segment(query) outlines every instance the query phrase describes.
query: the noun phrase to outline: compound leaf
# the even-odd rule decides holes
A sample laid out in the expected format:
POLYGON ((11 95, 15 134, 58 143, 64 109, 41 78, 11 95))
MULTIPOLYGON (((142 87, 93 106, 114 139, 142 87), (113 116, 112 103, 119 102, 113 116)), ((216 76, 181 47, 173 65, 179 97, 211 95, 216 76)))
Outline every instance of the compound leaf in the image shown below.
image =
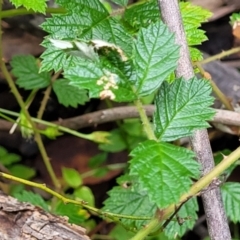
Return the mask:
POLYGON ((174 34, 169 31, 166 25, 163 22, 159 21, 153 24, 150 24, 148 28, 143 28, 139 31, 137 39, 135 43, 134 54, 134 58, 136 70, 137 74, 136 87, 138 93, 143 96, 148 95, 154 92, 169 75, 173 72, 176 67, 179 56, 179 47, 175 43, 175 39, 174 34))
POLYGON ((87 91, 74 86, 69 84, 69 80, 65 79, 59 79, 53 83, 53 89, 55 93, 57 96, 59 103, 63 104, 66 107, 70 106, 76 108, 78 104, 83 104, 88 101, 87 91))
POLYGON ((73 57, 65 53, 64 50, 60 50, 49 44, 49 39, 60 40, 66 39, 69 40, 73 40, 80 39, 88 41, 95 39, 102 40, 112 43, 119 47, 130 56, 132 52, 132 37, 128 34, 120 23, 115 19, 111 17, 101 1, 97 0, 86 1, 84 0, 73 0, 70 2, 67 0, 58 0, 57 3, 66 8, 67 12, 66 14, 57 14, 50 18, 44 23, 42 25, 43 29, 49 33, 49 35, 43 43, 47 50, 42 56, 43 60, 41 70, 49 70, 53 69, 57 71, 64 68, 66 66, 70 66, 69 61, 73 61, 73 57))
POLYGON ((36 60, 33 56, 29 55, 24 55, 26 56, 17 55, 19 56, 14 56, 10 64, 11 64, 12 68, 12 72, 17 78, 17 79, 16 83, 21 87, 27 90, 29 90, 43 88, 47 87, 50 83, 51 79, 50 74, 46 72, 43 72, 39 73, 39 68, 36 60))
POLYGON ((234 182, 227 182, 222 185, 221 188, 222 195, 224 207, 225 207, 226 213, 230 220, 235 223, 240 222, 240 183, 234 182))
POLYGON ((46 7, 47 7, 46 0, 33 0, 35 1, 29 0, 11 0, 9 1, 17 7, 17 8, 21 6, 25 7, 27 10, 31 9, 35 11, 36 12, 45 13, 46 7))
POLYGON ((187 149, 179 147, 166 143, 160 143, 152 140, 148 140, 139 144, 129 155, 133 158, 130 162, 130 174, 138 176, 141 184, 148 193, 151 202, 155 202, 160 209, 178 201, 180 196, 185 192, 187 192, 192 182, 191 177, 197 178, 199 171, 199 165, 194 159, 194 153, 187 149))
POLYGON ((156 97, 156 110, 154 114, 154 118, 155 132, 157 137, 163 141, 172 141, 186 136, 190 136, 194 131, 198 129, 206 128, 210 125, 206 121, 210 120, 214 114, 214 110, 208 106, 213 104, 213 99, 210 95, 211 91, 211 86, 208 81, 202 79, 198 79, 194 77, 186 82, 183 78, 177 79, 172 83, 170 84, 166 82, 162 85, 156 97))

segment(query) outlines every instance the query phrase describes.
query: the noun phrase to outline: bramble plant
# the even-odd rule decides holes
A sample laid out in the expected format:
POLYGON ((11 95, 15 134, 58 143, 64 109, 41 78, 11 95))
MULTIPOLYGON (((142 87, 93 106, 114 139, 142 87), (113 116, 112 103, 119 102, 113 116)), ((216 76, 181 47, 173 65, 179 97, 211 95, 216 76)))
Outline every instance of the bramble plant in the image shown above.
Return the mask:
MULTIPOLYGON (((213 119, 215 111, 212 107, 214 99, 211 95, 212 89, 210 82, 206 79, 176 77, 175 72, 180 56, 179 51, 181 47, 168 27, 161 19, 157 0, 142 1, 129 5, 127 0, 112 0, 119 8, 113 8, 107 1, 93 0, 55 0, 60 7, 51 11, 55 13, 40 26, 48 33, 42 44, 46 48, 39 60, 29 55, 14 56, 11 61, 12 73, 17 79, 17 87, 32 91, 26 102, 23 101, 3 61, 1 63, 2 71, 21 108, 21 112, 17 114, 4 109, 0 110, 0 117, 16 122, 7 115, 18 117, 16 121, 25 137, 34 136, 56 191, 63 191, 66 186, 73 188, 74 192, 71 196, 60 199, 72 204, 66 206, 60 202, 52 209, 40 196, 24 191, 12 194, 23 201, 29 200, 49 211, 70 216, 70 222, 81 224, 89 218, 87 211, 82 209, 81 214, 76 214, 81 204, 84 209, 94 211, 102 217, 111 219, 118 224, 112 235, 119 239, 142 239, 153 231, 158 236, 151 239, 171 239, 183 236, 187 230, 193 228, 197 219, 198 204, 196 198, 211 182, 221 174, 235 161, 239 158, 239 151, 225 159, 226 164, 214 169, 207 177, 200 178, 201 166, 195 159, 194 151, 175 144, 180 138, 192 136, 195 130, 209 128, 209 121, 213 119), (100 143, 99 147, 105 152, 115 152, 128 149, 130 157, 129 166, 125 174, 117 179, 118 185, 108 192, 109 198, 104 202, 103 210, 95 209, 91 190, 82 185, 82 177, 73 169, 63 169, 64 186, 56 177, 41 139, 40 133, 54 139, 65 132, 100 143), (103 132, 96 132, 85 134, 41 120, 52 89, 56 95, 59 102, 65 106, 77 107, 79 103, 83 106, 90 98, 98 98, 102 100, 127 103, 136 107, 141 120, 125 120, 120 127, 109 133, 103 132), (36 92, 41 89, 46 89, 37 117, 32 119, 27 110, 35 96, 36 92), (151 122, 146 113, 144 104, 153 102, 155 109, 151 122), (175 212, 185 223, 180 225, 176 218, 175 212), (153 223, 153 227, 149 233, 143 229, 153 223), (38 128, 38 122, 46 126, 45 130, 38 128), (133 233, 123 235, 124 228, 133 233), (126 136, 125 142, 121 137, 122 130, 126 136), (132 236, 142 230, 143 234, 132 236), (80 198, 84 200, 77 202, 80 198)), ((180 8, 192 62, 202 62, 202 53, 194 47, 207 39, 203 30, 198 28, 212 15, 208 11, 185 2, 180 2, 180 8)), ((221 188, 225 210, 230 220, 235 223, 240 222, 240 183, 223 183, 221 188)), ((45 0, 30 1, 18 0, 10 0, 17 7, 22 6, 27 9, 15 9, 27 14, 33 11, 42 13, 51 12, 47 7, 45 0)), ((22 183, 38 187, 34 182, 13 178, 22 183)), ((11 17, 11 11, 1 11, 3 17, 11 17)), ((0 154, 0 161, 9 161, 0 154)), ((1 177, 10 178, 8 174, 1 173, 1 177)), ((227 177, 237 164, 227 171, 227 177)), ((9 162, 13 164, 20 159, 16 159, 9 162)), ((46 186, 41 189, 49 192, 46 186)), ((221 158, 219 152, 217 159, 221 158)), ((200 71, 195 67, 195 72, 200 71)))

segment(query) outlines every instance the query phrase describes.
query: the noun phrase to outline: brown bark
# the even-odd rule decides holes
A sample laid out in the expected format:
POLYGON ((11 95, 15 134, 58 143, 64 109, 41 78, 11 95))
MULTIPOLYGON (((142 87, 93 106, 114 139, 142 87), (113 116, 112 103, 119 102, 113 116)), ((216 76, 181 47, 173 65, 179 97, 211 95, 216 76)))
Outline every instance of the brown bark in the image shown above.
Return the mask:
POLYGON ((6 195, 0 191, 0 239, 3 240, 64 240, 91 240, 86 234, 86 230, 83 228, 74 224, 70 224, 67 222, 67 218, 63 217, 55 216, 51 214, 46 212, 40 208, 32 205, 28 203, 24 203, 20 202, 12 197, 6 195))

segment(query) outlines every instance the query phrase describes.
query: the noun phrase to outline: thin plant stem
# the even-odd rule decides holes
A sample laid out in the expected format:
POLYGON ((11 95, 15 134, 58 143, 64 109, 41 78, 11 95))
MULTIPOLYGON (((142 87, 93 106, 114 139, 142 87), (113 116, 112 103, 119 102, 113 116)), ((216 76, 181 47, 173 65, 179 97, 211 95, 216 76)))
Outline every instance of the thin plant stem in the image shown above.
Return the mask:
POLYGON ((54 81, 58 78, 61 73, 61 71, 57 71, 59 72, 55 73, 51 79, 51 83, 47 88, 44 93, 44 96, 39 109, 37 116, 38 119, 42 119, 43 115, 47 105, 48 100, 50 96, 52 89, 52 85, 54 81))
POLYGON ((199 63, 197 63, 197 67, 199 68, 201 75, 207 79, 211 84, 213 90, 216 95, 226 108, 227 109, 231 111, 235 111, 233 107, 228 99, 225 95, 218 87, 212 79, 210 75, 209 77, 208 75, 199 63))
MULTIPOLYGON (((32 91, 28 97, 24 104, 25 104, 25 108, 28 109, 30 106, 36 95, 37 91, 38 90, 32 90, 32 91)), ((17 120, 16 120, 14 125, 12 127, 9 132, 10 134, 14 134, 13 133, 18 125, 21 119, 20 115, 17 120)))
POLYGON ((206 64, 213 61, 221 59, 232 54, 240 52, 240 47, 236 47, 226 51, 222 51, 222 52, 213 56, 207 58, 203 60, 198 62, 198 65, 199 63, 201 65, 206 64))
POLYGON ((136 216, 117 214, 108 212, 105 212, 97 208, 91 206, 87 204, 88 203, 82 200, 75 200, 67 198, 51 189, 46 186, 46 184, 42 184, 33 182, 23 179, 1 172, 0 173, 0 177, 21 183, 25 185, 31 186, 42 190, 61 200, 65 204, 71 203, 74 204, 79 205, 87 209, 96 213, 100 216, 102 216, 107 217, 111 219, 116 220, 115 218, 124 218, 134 220, 149 220, 150 218, 151 217, 139 216, 140 217, 136 216))
MULTIPOLYGON (((34 10, 30 9, 28 10, 24 8, 20 8, 16 9, 4 10, 0 13, 0 18, 10 18, 16 16, 27 15, 37 13, 34 10)), ((66 13, 66 10, 63 8, 46 8, 46 10, 45 14, 62 14, 66 13)))
MULTIPOLYGON (((33 132, 36 128, 35 124, 32 120, 31 117, 19 92, 9 72, 3 59, 3 56, 2 47, 0 46, 0 66, 3 74, 6 79, 7 82, 21 109, 27 120, 30 124, 32 126, 33 132)), ((41 136, 36 130, 34 133, 35 139, 42 157, 47 170, 55 187, 58 189, 60 188, 60 184, 55 174, 51 165, 41 138, 41 136)), ((2 34, 1 23, 0 25, 0 45, 3 45, 2 44, 2 34)), ((0 14, 1 16, 2 8, 2 1, 0 4, 0 14)))
MULTIPOLYGON (((74 136, 78 137, 92 141, 94 141, 92 134, 84 134, 74 130, 49 122, 45 121, 44 120, 31 117, 31 119, 32 121, 46 126, 55 128, 63 132, 68 133, 74 136)), ((20 114, 12 111, 0 108, 0 112, 11 115, 12 116, 19 117, 20 114)), ((41 132, 41 130, 37 130, 37 128, 35 131, 41 132)), ((26 125, 25 127, 27 127, 26 125)))
POLYGON ((45 90, 43 99, 40 106, 39 110, 37 114, 37 118, 40 119, 42 119, 47 103, 52 90, 52 85, 49 85, 46 90, 45 90))
POLYGON ((152 127, 148 118, 145 110, 142 103, 141 104, 141 99, 140 101, 139 99, 135 101, 135 104, 139 113, 140 117, 141 120, 145 131, 148 138, 148 139, 152 140, 156 140, 155 134, 154 133, 152 127))

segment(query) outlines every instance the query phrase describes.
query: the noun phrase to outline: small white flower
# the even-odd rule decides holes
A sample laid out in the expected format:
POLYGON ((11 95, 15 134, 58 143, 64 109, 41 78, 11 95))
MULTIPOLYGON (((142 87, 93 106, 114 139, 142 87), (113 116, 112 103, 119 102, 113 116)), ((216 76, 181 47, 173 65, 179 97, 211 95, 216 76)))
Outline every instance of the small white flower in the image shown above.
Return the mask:
POLYGON ((115 95, 111 90, 104 90, 100 92, 100 99, 104 99, 109 98, 110 100, 114 100, 116 96, 115 95))

